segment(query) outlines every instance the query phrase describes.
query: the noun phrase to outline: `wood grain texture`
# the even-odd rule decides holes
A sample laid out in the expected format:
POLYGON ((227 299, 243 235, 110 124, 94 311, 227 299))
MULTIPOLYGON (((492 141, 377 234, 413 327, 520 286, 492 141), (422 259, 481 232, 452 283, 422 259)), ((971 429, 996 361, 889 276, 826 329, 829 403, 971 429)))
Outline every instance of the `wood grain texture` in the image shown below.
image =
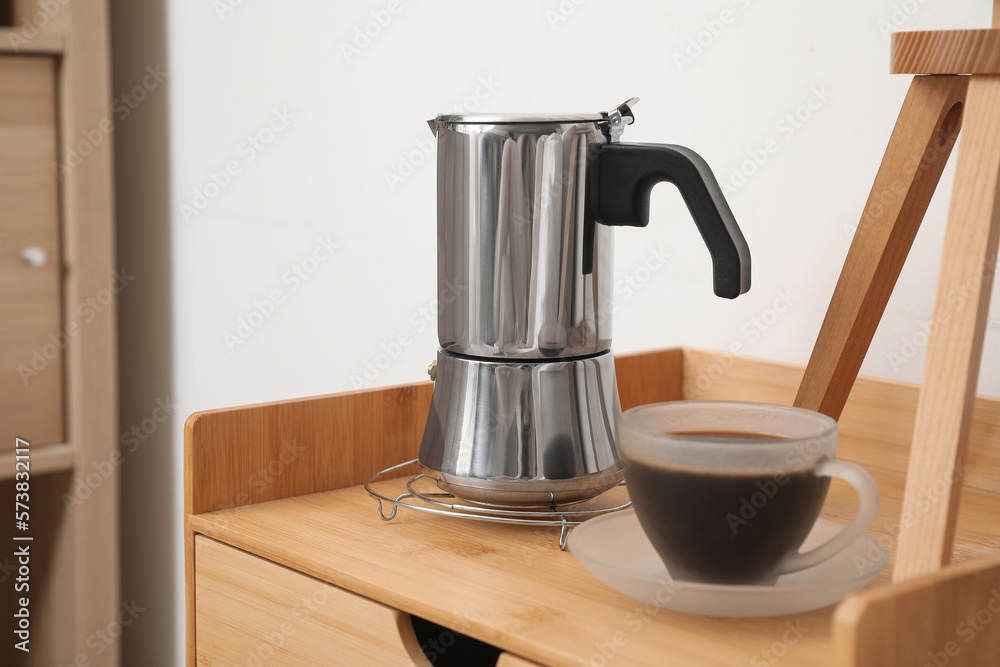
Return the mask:
POLYGON ((538 663, 532 662, 509 653, 502 653, 497 662, 496 667, 541 667, 538 663))
POLYGON ((965 465, 990 299, 1000 233, 1000 132, 1000 75, 971 77, 965 107, 965 131, 958 158, 941 265, 908 472, 907 507, 915 512, 932 493, 943 498, 903 529, 900 539, 900 562, 893 576, 898 580, 931 572, 949 562, 962 485, 954 473, 965 465))
POLYGON ((185 428, 185 468, 187 513, 194 514, 361 484, 373 472, 415 457, 429 409, 433 384, 423 383, 197 413, 188 418, 185 428))
MULTIPOLYGON (((357 485, 379 470, 416 457, 431 398, 433 383, 425 383, 196 413, 186 421, 184 458, 185 516, 357 485)), ((194 586, 194 551, 193 532, 185 530, 187 609, 187 665, 195 665, 194 586)))
POLYGON ((422 652, 408 617, 398 611, 207 538, 198 536, 196 543, 198 600, 197 613, 199 632, 197 664, 208 667, 218 665, 275 664, 291 667, 377 665, 430 667, 430 663, 422 652))
POLYGON ((63 442, 63 347, 59 344, 62 325, 58 180, 52 166, 57 154, 56 99, 56 63, 52 58, 0 56, 0 231, 0 342, 0 452, 13 449, 18 436, 38 446, 63 442), (33 246, 45 251, 49 259, 43 267, 33 267, 21 258, 21 250, 33 246))
POLYGON ((794 404, 839 418, 949 156, 961 126, 961 106, 968 81, 967 77, 914 77, 907 94, 859 223, 794 404))
MULTIPOLYGON (((185 516, 306 494, 358 485, 374 472, 416 457, 430 405, 433 383, 425 383, 195 413, 187 421, 185 428, 184 475, 185 483, 185 516)), ((645 354, 616 357, 616 373, 623 406, 679 397, 681 350, 669 350, 645 354)), ((188 665, 193 665, 194 610, 192 598, 194 553, 192 532, 185 530, 187 602, 188 665)))
POLYGON ((994 555, 899 583, 859 593, 839 606, 833 620, 833 635, 838 667, 883 667, 887 665, 946 665, 950 667, 980 667, 1000 664, 1000 633, 993 624, 1000 622, 1000 556, 994 555))
MULTIPOLYGON (((58 15, 64 33, 65 47, 59 70, 60 135, 64 140, 60 162, 66 163, 68 150, 87 136, 103 136, 75 168, 62 171, 61 185, 64 286, 64 322, 79 321, 80 332, 69 340, 66 359, 65 403, 67 412, 67 440, 76 448, 77 458, 70 489, 83 485, 94 463, 106 462, 119 443, 116 301, 113 292, 116 267, 113 192, 113 134, 105 131, 113 120, 107 0, 61 3, 58 15), (78 310, 91 299, 103 303, 109 295, 111 299, 92 319, 78 310)), ((67 604, 73 609, 74 629, 60 631, 60 642, 66 645, 69 657, 60 660, 70 663, 80 651, 87 651, 87 639, 99 628, 114 622, 120 612, 118 516, 118 476, 112 473, 73 513, 65 517, 61 543, 72 550, 72 580, 66 582, 67 604)), ((92 667, 116 667, 120 661, 119 642, 113 641, 99 656, 90 655, 92 667)), ((137 275, 136 268, 125 263, 126 274, 137 275)))
MULTIPOLYGON (((572 554, 557 549, 558 530, 471 522, 404 510, 390 523, 377 518, 374 503, 362 488, 354 487, 191 517, 192 530, 387 605, 454 629, 540 664, 577 666, 615 645, 619 664, 662 666, 667 655, 672 665, 746 665, 781 639, 789 621, 809 630, 784 655, 783 663, 799 666, 832 664, 831 608, 783 617, 752 619, 721 619, 689 615, 651 608, 645 612, 642 603, 612 591, 590 575, 572 554)), ((1000 553, 993 510, 997 495, 971 490, 965 500, 957 549, 963 560, 1000 553)), ((869 532, 893 550, 901 511, 904 475, 871 468, 883 498, 878 515, 869 532)), ((854 513, 857 501, 850 486, 833 484, 823 516, 845 523, 854 513)), ((402 489, 402 479, 378 484, 380 492, 393 496, 402 489)), ((873 585, 889 584, 889 564, 873 585)), ((624 488, 609 492, 622 497, 624 488)))
POLYGON ((683 350, 679 348, 616 356, 615 365, 620 403, 623 411, 642 404, 681 399, 683 390, 683 350))
POLYGON ((890 72, 894 74, 917 74, 946 75, 975 74, 1000 74, 1000 30, 993 29, 969 30, 915 31, 893 33, 891 39, 890 72))
MULTIPOLYGON (((780 640, 788 622, 802 622, 810 631, 787 652, 786 663, 798 665, 832 665, 831 609, 776 619, 714 619, 659 611, 642 617, 641 605, 606 588, 590 576, 571 554, 557 550, 557 531, 451 520, 404 511, 390 523, 378 519, 372 500, 360 488, 348 488, 186 517, 192 550, 188 557, 189 664, 194 665, 195 566, 193 535, 204 534, 358 594, 468 634, 540 664, 577 665, 595 655, 620 631, 626 640, 618 659, 624 664, 661 664, 665 654, 677 665, 746 664, 780 640)), ((904 475, 918 387, 861 377, 841 418, 841 443, 837 457, 865 464, 880 486, 881 508, 869 532, 894 552, 902 517, 904 475)), ((801 367, 694 350, 675 350, 634 357, 617 367, 620 386, 635 382, 632 369, 641 369, 652 381, 648 398, 637 388, 630 401, 661 400, 671 386, 683 386, 683 397, 747 399, 791 404, 804 371, 801 367)), ((954 552, 956 562, 1000 554, 995 516, 1000 490, 1000 399, 979 397, 972 432, 977 445, 968 462, 967 484, 954 552)), ((850 487, 834 482, 823 515, 844 523, 853 516, 857 501, 850 487)), ((215 425, 231 429, 234 423, 220 418, 186 434, 186 450, 199 447, 202 435, 219 446, 218 455, 234 460, 232 440, 225 451, 215 425)), ((251 429, 260 413, 237 407, 229 411, 249 417, 241 444, 269 449, 268 439, 251 429)), ((326 420, 314 418, 298 437, 318 437, 329 427, 326 420)), ((277 403, 292 416, 311 401, 332 401, 338 396, 277 403)), ((352 441, 369 448, 366 416, 354 415, 363 437, 352 441)), ((356 405, 381 413, 374 395, 356 405)), ((880 587, 888 584, 893 560, 875 581, 880 587)), ((400 487, 400 480, 381 483, 388 494, 400 487)), ((392 389, 376 390, 393 403, 398 400, 392 389)), ((215 474, 203 465, 188 470, 208 475, 215 474)))

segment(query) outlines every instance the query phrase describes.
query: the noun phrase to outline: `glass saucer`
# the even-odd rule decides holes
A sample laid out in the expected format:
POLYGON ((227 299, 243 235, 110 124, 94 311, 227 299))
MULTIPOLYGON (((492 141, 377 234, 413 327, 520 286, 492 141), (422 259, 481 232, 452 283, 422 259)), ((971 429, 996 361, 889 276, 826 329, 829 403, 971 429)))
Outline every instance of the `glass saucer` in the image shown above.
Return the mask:
MULTIPOLYGON (((634 511, 622 511, 588 520, 570 533, 568 544, 571 551, 591 573, 614 590, 638 600, 676 611, 719 617, 760 617, 799 613, 830 605, 865 587, 888 564, 888 552, 877 540, 865 534, 834 557, 814 567, 781 576, 773 585, 725 585, 671 580, 666 568, 641 528, 634 511)), ((840 524, 819 518, 801 548, 806 550, 823 543, 844 527, 840 524)))

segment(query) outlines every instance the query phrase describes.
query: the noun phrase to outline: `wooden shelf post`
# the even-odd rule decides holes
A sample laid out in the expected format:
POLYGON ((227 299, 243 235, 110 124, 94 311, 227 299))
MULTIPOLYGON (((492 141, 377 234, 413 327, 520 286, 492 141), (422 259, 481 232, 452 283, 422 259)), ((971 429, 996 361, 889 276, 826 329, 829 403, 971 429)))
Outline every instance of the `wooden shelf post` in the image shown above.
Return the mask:
POLYGON ((947 225, 923 379, 910 455, 894 580, 899 581, 934 572, 951 561, 962 483, 1000 234, 1000 0, 994 2, 993 29, 894 33, 891 50, 891 73, 917 74, 906 97, 808 366, 795 403, 839 418, 906 256, 960 128, 964 126, 947 225))

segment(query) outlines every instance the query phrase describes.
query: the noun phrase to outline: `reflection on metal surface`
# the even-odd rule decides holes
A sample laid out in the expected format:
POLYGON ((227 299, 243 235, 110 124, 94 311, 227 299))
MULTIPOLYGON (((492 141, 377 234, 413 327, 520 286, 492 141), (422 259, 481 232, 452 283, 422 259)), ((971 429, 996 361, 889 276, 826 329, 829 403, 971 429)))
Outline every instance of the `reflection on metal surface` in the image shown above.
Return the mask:
POLYGON ((611 316, 600 311, 612 302, 613 231, 595 223, 585 214, 588 145, 607 141, 598 122, 527 123, 453 123, 445 120, 438 123, 438 280, 440 291, 439 339, 444 350, 471 356, 539 359, 590 355, 609 349, 611 342, 611 316))
POLYGON ((616 420, 620 410, 611 351, 593 357, 540 363, 515 361, 505 362, 465 358, 442 351, 438 355, 437 374, 431 406, 418 459, 423 466, 440 474, 446 490, 461 498, 480 502, 517 505, 567 503, 588 499, 616 485, 624 475, 616 441, 616 420))

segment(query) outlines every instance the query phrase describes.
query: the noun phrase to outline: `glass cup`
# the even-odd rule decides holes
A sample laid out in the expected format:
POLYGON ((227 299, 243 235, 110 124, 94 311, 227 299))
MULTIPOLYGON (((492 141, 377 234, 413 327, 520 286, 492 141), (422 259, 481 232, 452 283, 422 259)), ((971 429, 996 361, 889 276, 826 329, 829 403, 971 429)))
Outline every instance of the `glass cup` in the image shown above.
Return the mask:
POLYGON ((857 464, 835 460, 838 432, 837 422, 826 415, 804 409, 764 403, 724 401, 679 401, 638 406, 623 413, 618 424, 619 441, 626 467, 625 479, 639 522, 674 579, 724 584, 772 583, 782 574, 806 569, 833 557, 861 536, 876 516, 879 504, 877 487, 871 476, 857 464), (854 520, 829 541, 803 554, 798 550, 816 522, 832 478, 844 479, 855 488, 861 502, 854 520))

